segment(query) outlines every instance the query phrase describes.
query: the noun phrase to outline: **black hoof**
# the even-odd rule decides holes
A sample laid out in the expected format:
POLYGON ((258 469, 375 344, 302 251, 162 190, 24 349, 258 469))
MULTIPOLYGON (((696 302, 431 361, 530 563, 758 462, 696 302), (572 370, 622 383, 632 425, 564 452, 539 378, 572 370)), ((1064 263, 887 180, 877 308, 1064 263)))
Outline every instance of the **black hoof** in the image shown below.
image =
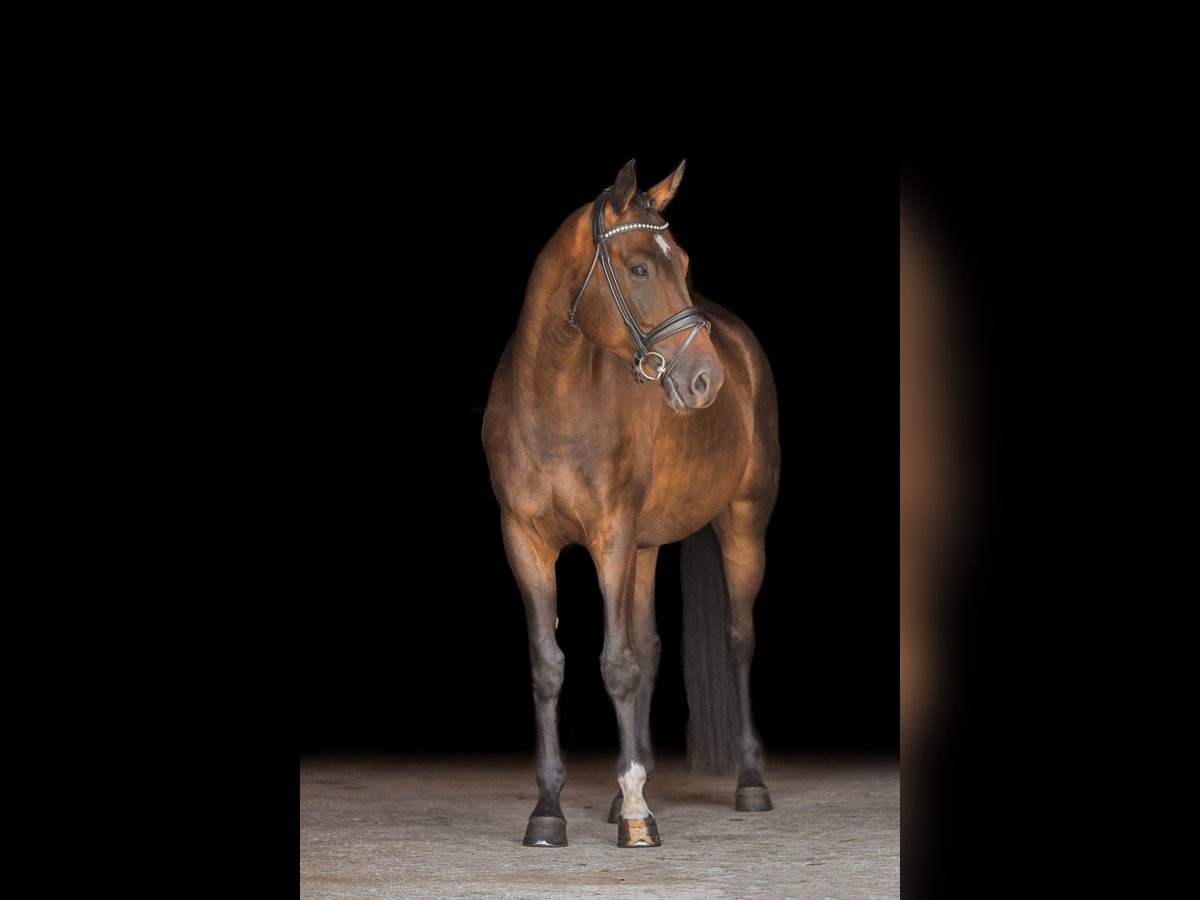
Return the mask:
POLYGON ((523 842, 525 846, 552 847, 562 847, 567 846, 566 829, 566 822, 563 818, 548 816, 531 816, 527 828, 523 842))
POLYGON ((661 842, 656 823, 652 815, 630 819, 620 818, 618 824, 618 835, 617 846, 621 848, 661 847, 661 842))
POLYGON ((735 796, 735 807, 736 811, 748 812, 769 811, 773 808, 767 788, 761 786, 737 788, 735 796))
POLYGON ((608 818, 609 824, 618 824, 620 819, 620 814, 623 803, 623 794, 618 794, 614 799, 611 805, 608 818))

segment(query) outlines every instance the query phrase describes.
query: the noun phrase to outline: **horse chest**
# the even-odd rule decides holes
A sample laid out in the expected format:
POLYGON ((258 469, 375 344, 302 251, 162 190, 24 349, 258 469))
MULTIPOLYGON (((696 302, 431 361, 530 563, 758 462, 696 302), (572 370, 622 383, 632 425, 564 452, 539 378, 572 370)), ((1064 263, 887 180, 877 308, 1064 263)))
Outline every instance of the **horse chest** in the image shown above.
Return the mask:
POLYGON ((553 442, 542 446, 529 459, 538 461, 525 472, 526 495, 532 500, 529 511, 543 523, 543 529, 552 528, 561 543, 587 542, 587 535, 608 521, 621 516, 647 492, 651 463, 650 457, 636 452, 626 443, 607 435, 594 435, 588 439, 553 442))
MULTIPOLYGON (((639 545, 650 546, 679 540, 711 521, 729 502, 742 471, 700 435, 682 431, 674 441, 639 440, 637 436, 606 431, 575 439, 542 438, 521 455, 527 462, 511 498, 521 517, 532 524, 546 543, 561 546, 573 543, 588 544, 596 534, 621 521, 635 524, 639 545)), ((724 430, 723 441, 731 439, 731 429, 724 430)))

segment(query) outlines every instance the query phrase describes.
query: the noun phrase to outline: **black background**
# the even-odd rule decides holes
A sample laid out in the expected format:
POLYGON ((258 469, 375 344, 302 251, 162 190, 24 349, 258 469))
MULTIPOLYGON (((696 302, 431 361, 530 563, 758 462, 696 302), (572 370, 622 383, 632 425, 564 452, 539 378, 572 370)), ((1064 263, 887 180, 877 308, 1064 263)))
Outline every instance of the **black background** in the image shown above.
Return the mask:
MULTIPOLYGON (((898 748, 896 553, 896 170, 892 160, 836 143, 801 148, 786 133, 759 125, 729 151, 719 139, 581 142, 560 148, 429 143, 418 159, 392 160, 395 144, 358 140, 355 153, 336 153, 336 174, 308 187, 292 210, 298 297, 285 303, 273 340, 284 352, 264 416, 286 408, 299 424, 277 452, 289 574, 297 598, 300 750, 524 750, 534 745, 523 608, 505 559, 480 436, 482 409, 495 364, 516 323, 530 269, 542 246, 569 212, 591 201, 634 154, 643 189, 666 177, 681 158, 689 158, 683 185, 667 214, 676 238, 689 252, 697 289, 742 315, 764 345, 778 383, 783 459, 782 491, 768 536, 768 570, 756 610, 755 709, 766 749, 833 749, 893 752, 898 748)), ((565 748, 615 748, 615 722, 599 673, 603 610, 590 559, 576 547, 560 559, 559 640, 568 661, 559 719, 565 748)), ((652 721, 658 747, 682 747, 686 707, 678 656, 680 622, 676 547, 659 555, 658 621, 665 649, 652 721)))

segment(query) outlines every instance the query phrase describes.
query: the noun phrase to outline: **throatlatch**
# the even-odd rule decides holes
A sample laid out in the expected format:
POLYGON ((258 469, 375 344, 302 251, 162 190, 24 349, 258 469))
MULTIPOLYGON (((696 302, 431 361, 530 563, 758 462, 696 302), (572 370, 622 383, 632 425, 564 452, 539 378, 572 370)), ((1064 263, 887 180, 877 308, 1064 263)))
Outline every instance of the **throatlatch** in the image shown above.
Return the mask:
POLYGON ((605 231, 603 207, 611 192, 611 186, 600 193, 593 206, 592 215, 593 241, 597 249, 587 275, 568 312, 568 322, 574 326, 577 306, 599 261, 618 311, 635 345, 634 359, 631 368, 636 383, 659 382, 669 374, 701 329, 711 332, 711 324, 696 307, 690 306, 674 314, 647 332, 643 332, 634 319, 620 289, 606 244, 609 239, 623 233, 638 230, 661 232, 670 227, 668 222, 657 225, 641 222, 628 223, 605 231), (689 327, 691 332, 668 363, 663 355, 651 348, 658 342, 689 327), (644 372, 643 365, 650 356, 657 357, 660 361, 653 376, 644 372))

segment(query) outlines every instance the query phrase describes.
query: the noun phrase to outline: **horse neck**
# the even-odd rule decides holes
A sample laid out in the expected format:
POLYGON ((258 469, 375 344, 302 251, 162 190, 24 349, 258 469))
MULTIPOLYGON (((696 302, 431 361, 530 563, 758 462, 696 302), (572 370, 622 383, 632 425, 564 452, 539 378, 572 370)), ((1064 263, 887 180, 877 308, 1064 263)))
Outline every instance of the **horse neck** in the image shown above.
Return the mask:
POLYGON ((567 310, 586 273, 591 259, 583 260, 580 252, 581 234, 587 234, 586 244, 590 248, 590 230, 585 232, 569 220, 548 244, 536 262, 530 281, 514 341, 514 365, 519 382, 529 393, 531 401, 543 409, 577 406, 579 393, 594 378, 596 353, 603 352, 584 338, 580 330, 567 322, 567 310))

